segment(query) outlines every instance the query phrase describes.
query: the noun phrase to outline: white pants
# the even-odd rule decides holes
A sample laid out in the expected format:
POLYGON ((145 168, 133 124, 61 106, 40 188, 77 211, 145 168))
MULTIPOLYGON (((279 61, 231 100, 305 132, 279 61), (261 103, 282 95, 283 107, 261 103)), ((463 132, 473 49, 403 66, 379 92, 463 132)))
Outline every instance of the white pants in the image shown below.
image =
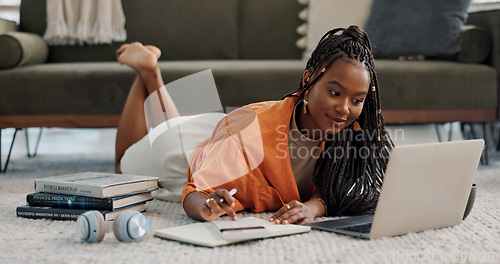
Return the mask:
POLYGON ((187 177, 188 161, 192 152, 197 146, 211 135, 218 121, 223 118, 226 114, 218 113, 208 113, 191 116, 184 116, 170 119, 152 129, 146 136, 128 148, 125 152, 121 160, 121 170, 123 174, 128 174, 154 176, 159 177, 159 183, 160 189, 153 193, 154 197, 159 199, 180 202, 182 195, 182 190, 187 181, 187 177))

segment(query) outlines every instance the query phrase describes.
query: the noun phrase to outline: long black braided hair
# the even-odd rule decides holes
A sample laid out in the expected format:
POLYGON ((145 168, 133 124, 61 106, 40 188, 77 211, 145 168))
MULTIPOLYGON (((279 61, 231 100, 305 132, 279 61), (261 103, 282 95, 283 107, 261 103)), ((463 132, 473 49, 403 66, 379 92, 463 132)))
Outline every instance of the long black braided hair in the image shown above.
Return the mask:
POLYGON ((354 123, 334 135, 329 135, 322 152, 315 165, 313 176, 313 181, 326 204, 328 215, 355 215, 373 212, 378 199, 389 154, 393 144, 386 131, 381 112, 379 90, 371 48, 371 43, 366 33, 356 26, 350 26, 348 29, 337 28, 328 32, 322 37, 307 63, 306 68, 311 74, 309 79, 305 82, 300 84, 300 89, 287 94, 283 98, 291 96, 302 96, 322 75, 331 64, 338 59, 349 59, 366 66, 370 76, 370 86, 360 115, 357 120, 361 129, 354 130, 354 123))

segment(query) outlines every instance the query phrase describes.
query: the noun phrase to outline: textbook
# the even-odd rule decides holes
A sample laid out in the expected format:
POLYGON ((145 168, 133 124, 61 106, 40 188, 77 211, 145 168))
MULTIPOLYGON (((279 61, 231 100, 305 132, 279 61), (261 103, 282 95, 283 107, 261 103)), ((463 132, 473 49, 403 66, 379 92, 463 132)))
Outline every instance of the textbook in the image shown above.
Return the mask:
POLYGON ((26 199, 28 205, 32 206, 77 209, 98 210, 111 211, 116 210, 129 205, 150 201, 152 200, 152 196, 151 192, 144 192, 146 193, 141 193, 117 197, 105 198, 98 198, 81 196, 49 193, 32 193, 27 195, 26 199))
POLYGON ((48 177, 35 180, 35 191, 40 192, 64 194, 100 198, 114 197, 146 192, 158 189, 158 177, 132 175, 108 173, 88 172, 75 174, 48 177))
MULTIPOLYGON (((85 209, 71 209, 65 208, 43 207, 34 207, 27 205, 16 207, 16 213, 17 217, 20 217, 34 219, 66 220, 76 221, 79 215, 90 210, 85 209)), ((115 219, 122 211, 131 210, 135 210, 141 212, 146 211, 146 207, 145 202, 138 204, 134 205, 117 210, 113 211, 100 211, 103 215, 105 221, 110 221, 115 219)))
MULTIPOLYGON (((214 247, 227 245, 251 240, 255 238, 238 239, 228 240, 224 239, 212 222, 200 222, 186 225, 156 230, 154 236, 159 238, 177 241, 207 247, 214 247)), ((254 221, 258 221, 270 233, 265 237, 260 238, 268 238, 280 236, 296 234, 308 232, 312 229, 308 226, 304 226, 291 224, 285 225, 278 225, 272 222, 266 220, 250 217, 235 221, 236 222, 246 219, 250 219, 254 221)), ((245 228, 242 224, 241 228, 245 228)))

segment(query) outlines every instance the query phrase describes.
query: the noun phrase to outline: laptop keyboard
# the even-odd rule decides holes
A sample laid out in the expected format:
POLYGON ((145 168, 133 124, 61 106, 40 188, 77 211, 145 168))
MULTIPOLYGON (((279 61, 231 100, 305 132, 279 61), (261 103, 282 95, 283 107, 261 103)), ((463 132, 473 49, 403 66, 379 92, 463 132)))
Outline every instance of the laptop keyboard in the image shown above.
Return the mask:
POLYGON ((355 225, 343 227, 341 229, 349 231, 357 232, 362 233, 369 233, 372 225, 372 223, 367 223, 365 224, 355 225))

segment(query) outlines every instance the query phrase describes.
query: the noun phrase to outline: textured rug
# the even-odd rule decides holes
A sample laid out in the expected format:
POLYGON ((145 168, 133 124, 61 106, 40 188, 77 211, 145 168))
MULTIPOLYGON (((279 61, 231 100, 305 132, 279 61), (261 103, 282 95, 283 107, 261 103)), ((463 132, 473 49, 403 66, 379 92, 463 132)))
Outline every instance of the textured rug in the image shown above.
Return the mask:
MULTIPOLYGON (((120 243, 110 232, 100 244, 89 244, 80 241, 75 232, 75 222, 65 221, 36 220, 17 218, 15 214, 16 207, 25 204, 25 195, 33 191, 33 180, 40 177, 87 171, 111 172, 113 167, 112 157, 86 156, 40 156, 33 159, 19 157, 12 161, 7 174, 0 174, 0 263, 181 263, 369 263, 500 263, 500 159, 492 157, 489 166, 480 166, 476 180, 478 187, 476 202, 470 216, 460 224, 454 227, 368 241, 321 231, 314 231, 304 234, 247 242, 213 249, 194 246, 156 238, 150 233, 139 243, 120 243)), ((146 217, 153 220, 153 228, 157 229, 188 224, 196 222, 185 214, 180 204, 155 200, 148 203, 146 217)), ((267 219, 271 213, 256 214, 246 212, 240 213, 240 217, 251 216, 267 219)))

